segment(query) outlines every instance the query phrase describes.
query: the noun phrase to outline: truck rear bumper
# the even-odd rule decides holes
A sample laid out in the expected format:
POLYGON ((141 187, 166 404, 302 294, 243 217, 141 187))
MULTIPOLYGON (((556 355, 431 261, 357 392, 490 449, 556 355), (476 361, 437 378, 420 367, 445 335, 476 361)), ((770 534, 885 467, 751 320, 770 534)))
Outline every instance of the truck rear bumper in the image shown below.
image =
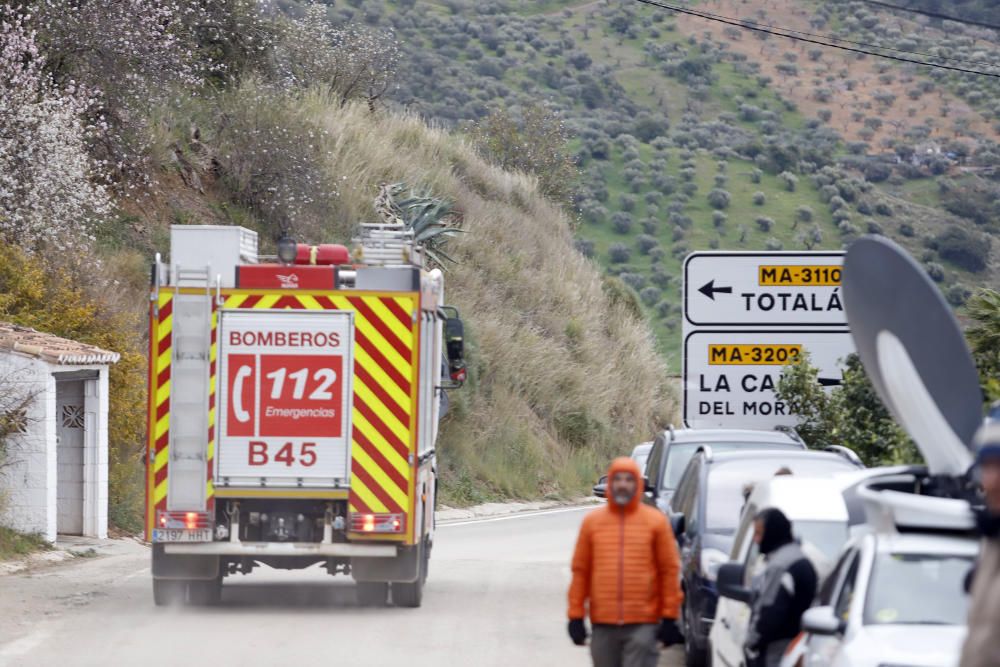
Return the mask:
POLYGON ((164 553, 174 555, 265 557, 280 556, 331 557, 393 558, 397 556, 397 545, 384 544, 316 543, 307 542, 287 543, 265 542, 243 542, 222 541, 207 543, 163 543, 164 553))

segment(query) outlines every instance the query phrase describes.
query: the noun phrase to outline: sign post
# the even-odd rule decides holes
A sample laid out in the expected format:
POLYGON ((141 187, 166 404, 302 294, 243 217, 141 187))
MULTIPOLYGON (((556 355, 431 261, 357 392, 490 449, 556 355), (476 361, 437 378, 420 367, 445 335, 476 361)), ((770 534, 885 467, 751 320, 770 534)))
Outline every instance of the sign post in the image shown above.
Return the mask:
POLYGON ((845 316, 840 285, 844 252, 696 252, 688 256, 684 264, 683 374, 685 425, 694 428, 742 428, 769 429, 779 426, 794 426, 798 420, 777 397, 776 391, 783 367, 806 356, 820 371, 819 383, 830 388, 841 383, 841 361, 854 350, 845 316))

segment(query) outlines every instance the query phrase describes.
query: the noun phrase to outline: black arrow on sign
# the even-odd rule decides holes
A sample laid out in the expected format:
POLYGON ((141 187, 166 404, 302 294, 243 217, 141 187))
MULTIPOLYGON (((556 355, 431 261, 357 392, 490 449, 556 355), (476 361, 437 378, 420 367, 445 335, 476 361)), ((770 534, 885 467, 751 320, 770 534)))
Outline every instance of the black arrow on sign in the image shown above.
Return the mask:
POLYGON ((730 287, 714 287, 714 278, 697 290, 714 301, 714 294, 719 293, 732 294, 734 288, 730 287))
POLYGON ((821 377, 817 379, 820 385, 825 387, 842 385, 842 379, 836 378, 825 378, 821 377))

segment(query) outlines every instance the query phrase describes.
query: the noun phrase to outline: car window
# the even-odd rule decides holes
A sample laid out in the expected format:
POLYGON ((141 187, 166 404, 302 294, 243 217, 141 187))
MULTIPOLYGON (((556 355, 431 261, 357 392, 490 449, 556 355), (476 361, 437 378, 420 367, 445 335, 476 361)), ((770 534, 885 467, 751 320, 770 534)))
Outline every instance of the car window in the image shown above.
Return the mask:
MULTIPOLYGON (((674 442, 666 450, 666 458, 665 465, 660 464, 664 471, 660 483, 660 489, 675 490, 689 462, 697 449, 707 443, 678 443, 674 442)), ((801 451, 801 446, 792 442, 784 443, 780 442, 768 443, 724 442, 714 443, 708 443, 713 452, 729 451, 738 449, 757 450, 788 450, 801 451)))
POLYGON ((772 456, 720 461, 713 464, 709 475, 704 529, 709 532, 728 535, 733 534, 740 520, 746 485, 772 476, 777 469, 788 466, 794 475, 815 476, 836 472, 856 469, 851 463, 838 457, 815 455, 790 458, 776 454, 772 456))
POLYGON ((758 511, 755 504, 751 503, 741 509, 743 513, 736 533, 737 537, 734 543, 732 554, 733 559, 737 560, 741 560, 744 555, 747 544, 752 541, 753 533, 753 518, 758 511))
POLYGON ((793 534, 805 546, 810 546, 816 549, 827 561, 832 562, 836 559, 848 537, 848 529, 845 522, 833 521, 814 521, 798 520, 793 522, 793 534))
POLYGON ((964 591, 963 581, 973 563, 972 557, 951 556, 932 554, 896 554, 884 553, 876 556, 866 599, 864 623, 868 625, 898 624, 965 625, 968 608, 968 597, 964 591))
POLYGON ((838 591, 834 609, 836 617, 844 621, 849 620, 849 615, 852 601, 857 584, 857 578, 860 560, 856 551, 851 560, 845 575, 843 584, 838 591))
POLYGON ((688 469, 682 477, 675 493, 671 500, 671 509, 675 512, 681 512, 683 507, 691 493, 695 474, 690 470, 694 467, 695 461, 690 461, 688 469))
POLYGON ((656 439, 649 455, 644 473, 649 480, 653 488, 658 488, 659 484, 660 463, 664 446, 664 440, 662 436, 656 439))
POLYGON ((646 465, 648 459, 649 453, 645 452, 635 455, 634 459, 638 466, 641 471, 645 471, 646 465))
POLYGON ((830 574, 822 583, 819 592, 818 599, 820 606, 832 605, 837 583, 844 575, 851 562, 852 557, 856 553, 854 549, 843 552, 830 574))

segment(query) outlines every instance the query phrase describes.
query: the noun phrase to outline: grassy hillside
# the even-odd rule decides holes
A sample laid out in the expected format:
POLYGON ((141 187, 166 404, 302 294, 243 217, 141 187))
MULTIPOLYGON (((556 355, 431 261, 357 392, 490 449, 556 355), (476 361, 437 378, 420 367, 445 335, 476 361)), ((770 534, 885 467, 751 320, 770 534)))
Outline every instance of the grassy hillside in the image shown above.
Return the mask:
MULTIPOLYGON (((560 111, 576 138, 572 145, 581 172, 577 192, 579 248, 610 274, 619 275, 638 293, 673 370, 679 367, 679 264, 685 253, 699 249, 837 249, 863 233, 883 233, 903 243, 924 262, 957 307, 977 285, 996 284, 999 276, 989 245, 1000 209, 993 165, 1000 154, 992 80, 896 63, 771 37, 620 0, 543 2, 512 0, 485 5, 465 0, 331 3, 330 15, 396 30, 408 58, 392 99, 442 124, 461 127, 499 108, 517 110, 540 101, 560 111)), ((712 0, 694 5, 712 13, 883 46, 1000 66, 1000 48, 981 31, 887 14, 859 2, 792 2, 788 0, 712 0)))

